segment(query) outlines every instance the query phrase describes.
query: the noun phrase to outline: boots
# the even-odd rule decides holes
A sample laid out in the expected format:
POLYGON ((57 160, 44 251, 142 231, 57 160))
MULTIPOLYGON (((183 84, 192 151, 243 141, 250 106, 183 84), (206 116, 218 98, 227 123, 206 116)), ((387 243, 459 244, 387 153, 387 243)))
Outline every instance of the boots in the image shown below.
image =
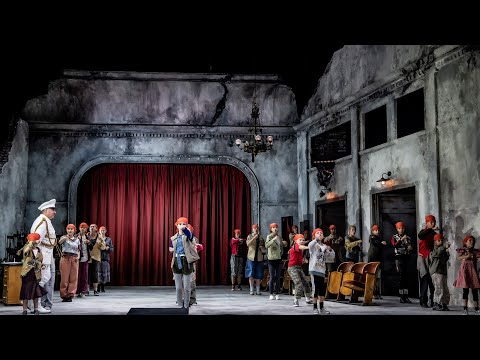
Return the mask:
POLYGON ((442 305, 441 305, 438 303, 434 302, 433 305, 432 310, 441 311, 442 311, 442 305))
POLYGON ((101 292, 105 292, 105 284, 103 284, 105 283, 101 284, 101 292))
POLYGON ((403 290, 404 294, 404 299, 406 303, 412 303, 412 302, 408 297, 408 289, 403 289, 404 291, 403 290))
POLYGON ((421 296, 420 301, 420 306, 423 307, 428 308, 428 303, 427 305, 428 299, 426 298, 422 298, 421 296))
POLYGON ((404 291, 403 289, 399 289, 400 299, 400 303, 406 303, 404 291))

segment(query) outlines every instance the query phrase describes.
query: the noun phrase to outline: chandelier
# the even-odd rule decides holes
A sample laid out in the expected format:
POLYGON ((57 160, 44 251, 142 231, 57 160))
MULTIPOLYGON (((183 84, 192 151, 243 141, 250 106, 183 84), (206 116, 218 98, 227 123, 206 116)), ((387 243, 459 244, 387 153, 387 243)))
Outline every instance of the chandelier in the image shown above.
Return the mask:
POLYGON ((236 139, 235 144, 241 149, 246 152, 251 154, 252 158, 252 162, 254 162, 256 157, 259 153, 264 152, 273 148, 273 136, 270 135, 265 138, 262 134, 262 130, 260 126, 259 113, 259 108, 256 102, 256 83, 255 85, 251 117, 253 124, 249 129, 248 140, 236 139))

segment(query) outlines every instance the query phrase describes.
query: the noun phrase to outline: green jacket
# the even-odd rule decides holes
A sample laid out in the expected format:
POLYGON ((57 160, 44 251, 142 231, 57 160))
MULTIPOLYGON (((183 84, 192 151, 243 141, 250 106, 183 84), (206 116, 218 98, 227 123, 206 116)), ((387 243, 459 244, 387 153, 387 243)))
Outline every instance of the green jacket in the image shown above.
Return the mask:
POLYGON ((432 274, 439 273, 437 274, 447 275, 447 270, 448 264, 449 254, 445 246, 441 245, 442 246, 436 247, 430 252, 429 257, 429 273, 432 274))
POLYGON ((271 232, 267 237, 265 242, 265 246, 267 249, 267 259, 270 260, 276 260, 281 259, 281 257, 283 253, 283 247, 285 247, 288 245, 286 241, 283 241, 283 240, 279 234, 275 235, 279 237, 274 237, 274 236, 271 232))

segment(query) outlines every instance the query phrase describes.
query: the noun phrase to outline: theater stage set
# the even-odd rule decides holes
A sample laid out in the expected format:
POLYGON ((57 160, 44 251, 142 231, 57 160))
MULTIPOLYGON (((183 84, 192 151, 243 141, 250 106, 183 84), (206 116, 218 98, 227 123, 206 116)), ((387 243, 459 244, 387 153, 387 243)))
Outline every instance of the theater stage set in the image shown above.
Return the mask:
MULTIPOLYGON (((75 315, 187 315, 176 308, 175 288, 171 286, 160 286, 150 287, 146 286, 126 287, 106 287, 106 292, 96 296, 90 296, 79 299, 75 298, 72 303, 63 303, 57 290, 54 294, 54 306, 51 314, 41 314, 40 316, 75 315)), ((269 292, 264 292, 259 296, 249 294, 247 285, 240 291, 231 291, 231 286, 197 286, 197 304, 189 309, 188 316, 203 315, 213 316, 221 315, 293 315, 314 316, 313 311, 312 305, 306 305, 304 298, 300 302, 300 307, 293 307, 293 296, 286 293, 281 295, 280 300, 269 300, 269 292)), ((326 307, 332 314, 315 316, 334 316, 377 315, 446 316, 463 316, 461 306, 450 306, 451 311, 434 311, 430 308, 423 308, 419 306, 418 299, 412 299, 413 304, 400 304, 397 296, 384 296, 382 300, 374 300, 374 305, 366 306, 346 302, 326 301, 326 307)), ((22 310, 19 305, 0 305, 0 315, 20 315, 22 310)), ((469 317, 476 317, 471 309, 469 317)))

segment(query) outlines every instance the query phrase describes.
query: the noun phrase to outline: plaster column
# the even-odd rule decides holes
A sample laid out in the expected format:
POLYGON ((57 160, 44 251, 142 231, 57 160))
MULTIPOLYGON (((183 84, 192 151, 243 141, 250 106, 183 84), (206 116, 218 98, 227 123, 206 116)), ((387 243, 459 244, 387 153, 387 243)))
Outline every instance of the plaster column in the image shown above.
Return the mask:
POLYGON ((307 151, 308 151, 307 142, 307 131, 302 131, 297 134, 297 159, 298 195, 298 218, 300 222, 303 219, 308 219, 309 209, 309 191, 308 186, 307 163, 308 156, 307 151))
POLYGON ((361 190, 360 167, 360 157, 359 155, 361 138, 360 133, 360 125, 358 115, 358 109, 354 107, 350 110, 351 126, 351 150, 352 158, 351 177, 353 180, 351 184, 351 195, 347 199, 347 204, 348 224, 356 224, 358 233, 357 236, 361 237, 362 227, 361 202, 361 190))
POLYGON ((428 141, 427 151, 425 154, 425 162, 426 166, 424 170, 427 172, 424 184, 424 207, 419 207, 418 222, 419 220, 418 229, 422 228, 425 216, 429 214, 435 215, 437 219, 437 225, 441 228, 443 224, 440 203, 440 191, 439 156, 439 140, 437 127, 438 121, 438 111, 437 96, 436 77, 437 69, 432 66, 425 73, 425 86, 424 90, 425 102, 425 125, 428 141))

